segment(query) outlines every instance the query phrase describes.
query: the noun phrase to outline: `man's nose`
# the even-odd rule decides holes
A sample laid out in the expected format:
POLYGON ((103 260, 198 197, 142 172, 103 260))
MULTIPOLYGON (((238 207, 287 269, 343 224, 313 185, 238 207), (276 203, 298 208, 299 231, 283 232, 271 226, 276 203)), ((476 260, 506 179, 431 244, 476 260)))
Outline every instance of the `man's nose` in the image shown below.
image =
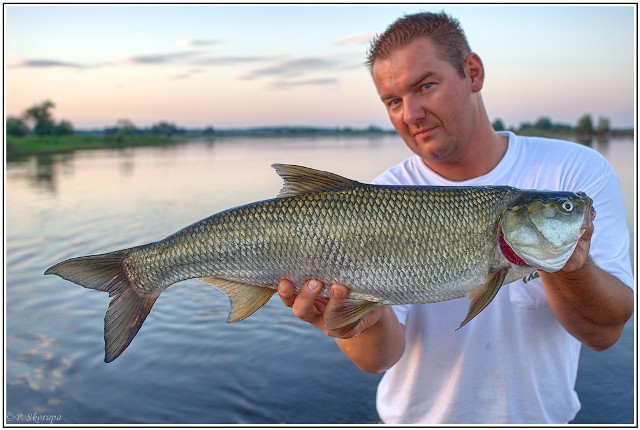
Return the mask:
POLYGON ((417 123, 421 121, 425 118, 426 114, 426 110, 416 100, 411 97, 407 97, 403 102, 403 119, 405 123, 409 124, 413 124, 417 123))

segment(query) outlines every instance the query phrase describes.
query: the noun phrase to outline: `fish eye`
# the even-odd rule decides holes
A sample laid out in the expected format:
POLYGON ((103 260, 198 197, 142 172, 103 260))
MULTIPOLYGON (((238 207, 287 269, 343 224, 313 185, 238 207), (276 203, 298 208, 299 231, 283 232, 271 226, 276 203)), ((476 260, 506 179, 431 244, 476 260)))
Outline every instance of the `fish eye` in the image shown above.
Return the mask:
POLYGON ((574 207, 572 203, 569 201, 563 201, 561 205, 563 210, 564 210, 567 212, 572 212, 574 207))

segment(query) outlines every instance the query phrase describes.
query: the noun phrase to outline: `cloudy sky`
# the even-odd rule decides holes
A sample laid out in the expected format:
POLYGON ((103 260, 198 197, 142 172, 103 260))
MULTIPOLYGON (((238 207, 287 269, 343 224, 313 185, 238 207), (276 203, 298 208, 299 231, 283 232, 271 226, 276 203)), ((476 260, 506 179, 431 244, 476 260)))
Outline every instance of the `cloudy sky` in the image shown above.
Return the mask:
POLYGON ((483 95, 490 118, 502 118, 508 127, 549 115, 554 121, 574 124, 584 113, 609 118, 614 127, 634 126, 635 86, 635 27, 633 6, 391 6, 176 6, 146 6, 4 5, 5 99, 6 115, 18 115, 31 105, 50 98, 55 104, 55 119, 69 119, 76 128, 102 128, 126 117, 142 128, 164 119, 184 127, 212 126, 218 128, 273 125, 370 126, 391 127, 363 62, 369 40, 402 14, 426 10, 447 12, 461 20, 473 50, 482 57, 487 73, 483 95))

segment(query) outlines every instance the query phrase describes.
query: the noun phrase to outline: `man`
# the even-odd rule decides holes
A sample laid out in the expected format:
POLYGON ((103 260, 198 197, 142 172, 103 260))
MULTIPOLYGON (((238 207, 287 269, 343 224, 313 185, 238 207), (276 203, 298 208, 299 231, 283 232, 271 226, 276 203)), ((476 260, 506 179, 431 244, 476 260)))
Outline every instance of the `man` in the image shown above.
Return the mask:
MULTIPOLYGON (((615 344, 633 309, 632 277, 628 253, 629 243, 622 198, 617 178, 605 160, 596 152, 580 145, 556 140, 519 137, 511 133, 497 133, 492 129, 480 94, 486 74, 480 57, 471 51, 458 21, 443 14, 424 13, 402 17, 372 42, 368 62, 375 86, 396 130, 415 155, 384 172, 375 182, 380 184, 431 185, 507 185, 531 189, 585 191, 594 201, 597 217, 581 238, 572 256, 560 272, 539 274, 539 278, 517 281, 502 288, 486 310, 458 332, 459 316, 466 314, 466 299, 423 305, 383 306, 365 317, 352 331, 336 339, 340 348, 360 369, 375 373, 387 371, 378 388, 377 410, 384 423, 565 423, 573 419, 580 406, 574 387, 581 342, 598 351, 615 344)), ((329 301, 318 296, 322 283, 310 279, 295 297, 292 283, 283 279, 278 288, 282 300, 299 317, 333 337, 339 334, 325 328, 322 313, 349 294, 346 287, 333 284, 329 301)))

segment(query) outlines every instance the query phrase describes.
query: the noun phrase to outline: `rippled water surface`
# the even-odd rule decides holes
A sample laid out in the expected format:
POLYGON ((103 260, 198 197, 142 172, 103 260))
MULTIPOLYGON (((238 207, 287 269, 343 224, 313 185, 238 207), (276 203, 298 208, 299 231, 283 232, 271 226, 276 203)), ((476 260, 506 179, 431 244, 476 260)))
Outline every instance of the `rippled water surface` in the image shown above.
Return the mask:
MULTIPOLYGON (((154 241, 208 215, 230 207, 275 196, 282 184, 270 165, 276 162, 300 164, 331 171, 365 182, 410 153, 398 139, 393 136, 375 139, 266 139, 191 143, 167 148, 79 151, 72 154, 30 158, 6 164, 6 364, 6 420, 13 424, 55 423, 373 423, 378 420, 375 408, 375 391, 379 377, 361 373, 341 354, 333 341, 294 318, 276 297, 248 320, 227 325, 228 299, 209 285, 194 280, 182 282, 164 291, 137 337, 121 357, 108 365, 103 362, 103 316, 109 301, 108 295, 41 274, 47 267, 65 258, 108 251, 154 241)), ((577 387, 584 407, 575 422, 633 423, 633 324, 629 323, 619 344, 601 354, 583 350, 577 387)), ((617 140, 593 145, 608 158, 620 176, 627 201, 627 215, 631 226, 633 217, 633 141, 617 140)))

